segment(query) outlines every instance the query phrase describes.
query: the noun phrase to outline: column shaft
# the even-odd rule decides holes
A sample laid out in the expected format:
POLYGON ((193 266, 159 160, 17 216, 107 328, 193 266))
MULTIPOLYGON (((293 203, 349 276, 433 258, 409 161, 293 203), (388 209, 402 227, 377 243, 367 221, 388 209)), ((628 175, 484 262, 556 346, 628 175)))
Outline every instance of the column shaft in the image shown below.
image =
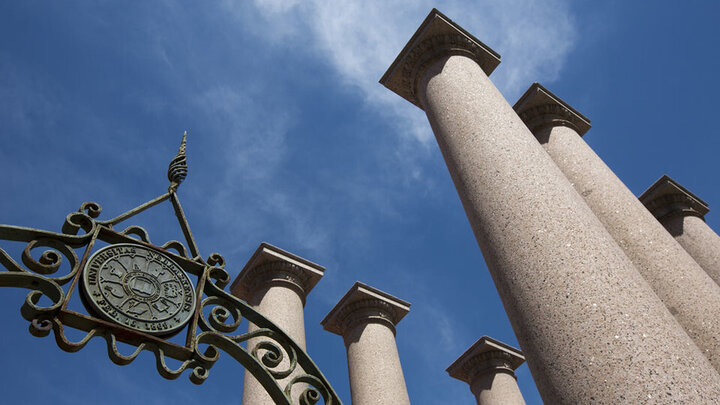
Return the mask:
POLYGON ((391 295, 357 281, 321 322, 325 329, 343 337, 347 353, 352 405, 410 405, 409 398, 395 340, 395 325, 409 312, 410 304, 391 295))
MULTIPOLYGON (((274 323, 281 326, 284 331, 304 350, 306 346, 304 322, 304 305, 302 297, 295 290, 282 286, 270 286, 257 293, 253 299, 247 302, 268 318, 274 323)), ((257 329, 255 325, 251 325, 252 330, 257 329)))
POLYGON ((720 377, 694 345, 614 241, 476 62, 468 57, 456 55, 437 59, 429 63, 417 86, 418 95, 430 122, 478 242, 543 399, 546 403, 640 402, 660 393, 668 393, 681 402, 707 401, 720 395, 720 377))
MULTIPOLYGON (((263 242, 242 270, 230 288, 234 295, 244 300, 255 309, 279 327, 304 350, 306 346, 304 320, 304 312, 305 298, 324 274, 324 268, 307 260, 263 242)), ((263 387, 252 374, 246 371, 244 377, 242 405, 272 405, 274 402, 263 387)), ((291 398, 294 404, 307 386, 303 382, 292 386, 291 398)), ((257 337, 247 341, 247 349, 250 353, 260 342, 273 340, 265 337, 257 337)), ((290 369, 290 362, 287 353, 284 353, 282 362, 273 369, 277 371, 284 371, 290 369)), ((301 367, 297 367, 288 377, 277 381, 283 389, 301 370, 301 367)), ((257 329, 256 325, 250 323, 248 329, 249 333, 257 329)), ((260 359, 264 353, 262 349, 257 354, 260 359)))
POLYGON ((720 237, 707 224, 703 219, 697 216, 678 216, 672 216, 662 221, 663 226, 670 232, 679 243, 695 260, 707 273, 716 283, 720 285, 720 237))
POLYGON ((566 126, 556 126, 541 130, 536 134, 542 145, 614 238, 660 298, 717 369, 720 369, 720 288, 652 215, 635 196, 587 144, 574 129, 566 126))
POLYGON ((351 402, 355 405, 378 405, 382 404, 393 405, 409 405, 410 403, 393 331, 384 324, 376 323, 366 323, 357 325, 343 336, 347 351, 348 367, 351 392, 351 402))
POLYGON ((664 175, 637 198, 688 253, 719 286, 720 284, 720 237, 704 222, 704 217, 709 211, 708 204, 671 178, 664 175))
POLYGON ((486 336, 482 336, 446 370, 452 377, 468 383, 471 391, 475 397, 478 405, 526 405, 517 383, 514 371, 525 362, 525 358, 519 350, 506 344, 486 336))
MULTIPOLYGON (((305 337, 303 301, 295 290, 282 286, 271 286, 258 292, 253 299, 247 302, 255 309, 284 330, 304 351, 306 346, 305 337)), ((249 373, 245 371, 242 404, 246 405, 270 405, 275 404, 260 383, 249 373)), ((262 338, 249 339, 247 345, 249 351, 264 338, 262 338)), ((282 363, 276 368, 279 370, 283 370, 288 368, 290 364, 286 356, 282 363)), ((248 328, 249 333, 256 330, 256 326, 251 323, 248 328)), ((298 386, 293 390, 302 391, 302 387, 298 386)))
POLYGON ((520 391, 515 376, 511 373, 494 372, 487 373, 477 377, 471 386, 471 390, 475 396, 478 405, 525 405, 524 399, 520 391))

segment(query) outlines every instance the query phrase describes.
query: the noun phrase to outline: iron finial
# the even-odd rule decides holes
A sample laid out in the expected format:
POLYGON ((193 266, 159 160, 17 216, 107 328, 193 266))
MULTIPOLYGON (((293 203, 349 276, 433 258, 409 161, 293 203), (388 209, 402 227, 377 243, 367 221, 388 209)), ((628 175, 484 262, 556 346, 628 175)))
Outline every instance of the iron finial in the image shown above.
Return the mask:
POLYGON ((167 172, 168 180, 171 182, 170 187, 170 191, 176 191, 179 185, 186 177, 188 173, 188 168, 186 156, 186 145, 187 131, 185 131, 178 152, 171 162, 168 168, 168 174, 167 172))

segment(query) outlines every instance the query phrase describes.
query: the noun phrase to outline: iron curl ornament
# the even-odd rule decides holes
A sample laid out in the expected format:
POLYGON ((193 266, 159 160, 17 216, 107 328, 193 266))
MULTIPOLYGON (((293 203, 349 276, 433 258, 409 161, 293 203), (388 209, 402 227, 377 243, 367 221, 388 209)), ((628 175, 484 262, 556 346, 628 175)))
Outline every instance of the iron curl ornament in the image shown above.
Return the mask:
POLYGON ((325 377, 304 350, 280 328, 245 302, 224 290, 230 280, 222 255, 214 253, 203 259, 194 240, 177 193, 178 187, 188 174, 185 132, 178 152, 169 165, 167 174, 170 185, 167 193, 108 220, 98 220, 103 208, 95 202, 84 202, 78 210, 67 215, 60 233, 10 225, 0 225, 0 241, 27 242, 18 262, 0 245, 0 287, 15 287, 29 290, 20 312, 29 323, 29 332, 36 337, 46 337, 52 333, 58 346, 66 352, 78 352, 93 338, 104 338, 111 361, 119 365, 129 365, 143 350, 154 353, 158 374, 167 379, 176 379, 187 370, 192 383, 201 384, 209 377, 210 370, 223 352, 232 357, 257 379, 276 404, 293 405, 311 405, 323 400, 326 405, 341 405, 341 401, 325 377), (158 246, 151 243, 148 232, 140 226, 131 225, 119 230, 118 225, 134 216, 168 200, 172 204, 186 243, 173 240, 158 246), (68 309, 69 298, 77 291, 80 295, 87 314, 68 309), (78 329, 85 334, 80 340, 70 340, 65 333, 66 328, 78 329), (118 341, 136 347, 131 355, 123 355, 118 351, 118 341), (244 319, 257 327, 250 332, 237 331, 244 319), (181 345, 168 339, 186 330, 185 344, 181 345), (176 360, 179 366, 168 367, 167 358, 176 360), (247 343, 251 338, 253 342, 249 351, 247 343), (105 246, 96 247, 98 241, 104 242, 105 246))

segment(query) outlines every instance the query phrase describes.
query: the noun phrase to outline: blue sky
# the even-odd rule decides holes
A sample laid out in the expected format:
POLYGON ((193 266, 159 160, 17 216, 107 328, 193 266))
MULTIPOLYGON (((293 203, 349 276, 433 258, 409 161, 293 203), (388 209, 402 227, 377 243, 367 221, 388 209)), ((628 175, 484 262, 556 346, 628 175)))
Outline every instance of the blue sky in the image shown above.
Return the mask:
MULTIPOLYGON (((720 64, 719 32, 720 8, 715 2, 537 1, 361 2, 255 0, 242 2, 78 2, 4 1, 0 8, 0 222, 58 231, 66 215, 88 200, 100 202, 106 219, 165 192, 165 172, 184 130, 190 130, 188 145, 190 173, 179 193, 202 253, 224 253, 233 278, 262 240, 324 265, 327 273, 307 299, 306 314, 308 350, 346 404, 350 403, 345 353, 341 338, 322 330, 319 322, 357 279, 413 303, 411 312, 398 326, 397 342, 411 399, 416 404, 475 403, 466 384, 449 378, 444 370, 482 334, 513 344, 517 344, 423 112, 376 83, 431 8, 435 6, 502 55, 502 62, 491 77, 512 105, 533 81, 539 81, 593 121, 585 139, 637 196, 665 172, 710 203, 709 226, 720 229, 720 217, 713 209, 719 202, 716 122, 720 64)), ((192 386, 186 376, 168 382, 156 374, 151 353, 121 368, 108 361, 102 340, 72 355, 59 350, 51 338, 32 338, 18 311, 26 292, 11 290, 0 293, 0 315, 5 323, 0 341, 2 391, 7 403, 128 403, 193 403, 205 401, 239 402, 243 370, 228 357, 220 361, 203 387, 192 386)), ((157 244, 182 237, 166 204, 137 218, 157 244)), ((518 382, 529 404, 541 403, 526 365, 518 370, 518 382)))

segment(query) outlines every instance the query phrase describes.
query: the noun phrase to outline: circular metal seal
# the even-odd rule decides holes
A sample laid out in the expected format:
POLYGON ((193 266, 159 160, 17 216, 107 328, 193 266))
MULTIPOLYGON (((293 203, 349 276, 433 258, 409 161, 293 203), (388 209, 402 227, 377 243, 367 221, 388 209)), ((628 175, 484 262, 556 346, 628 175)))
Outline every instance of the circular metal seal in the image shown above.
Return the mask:
POLYGON ((83 289, 90 306, 104 319, 143 332, 155 335, 164 335, 178 331, 188 322, 195 309, 195 297, 193 285, 181 267, 165 255, 140 245, 130 244, 115 244, 101 249, 93 254, 86 265, 82 280, 83 289))

